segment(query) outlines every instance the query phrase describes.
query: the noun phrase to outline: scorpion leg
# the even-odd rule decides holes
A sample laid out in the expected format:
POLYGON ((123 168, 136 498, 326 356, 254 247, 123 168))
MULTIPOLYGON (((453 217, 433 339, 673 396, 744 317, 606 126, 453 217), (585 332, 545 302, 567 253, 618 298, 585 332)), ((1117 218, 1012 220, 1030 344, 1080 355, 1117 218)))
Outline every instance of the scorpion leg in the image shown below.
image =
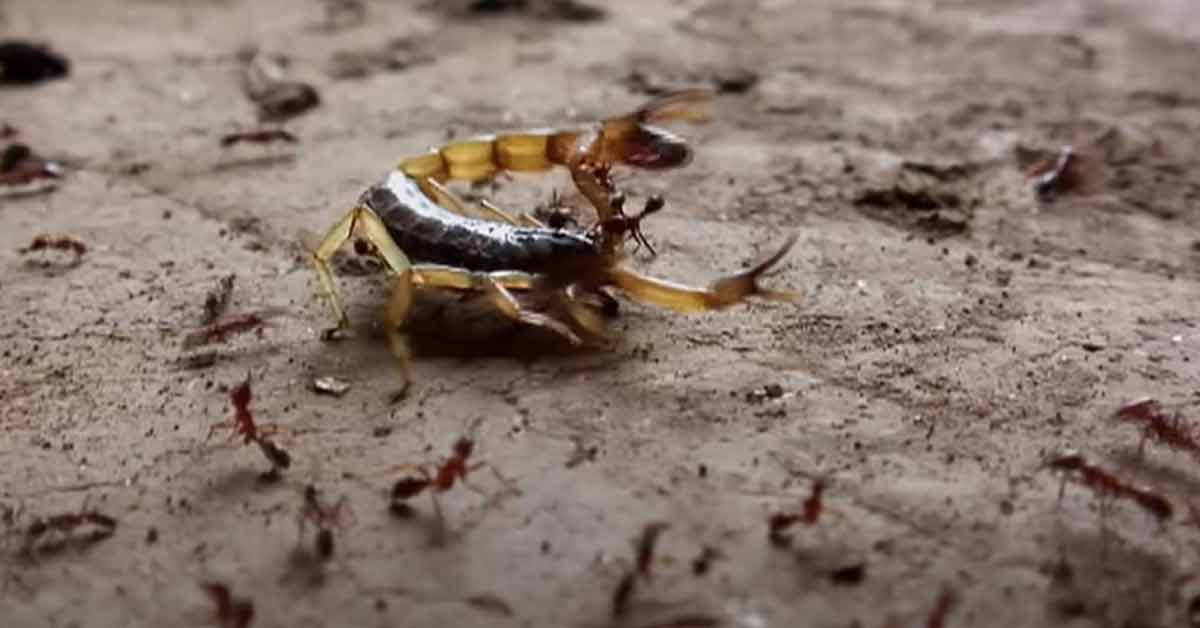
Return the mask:
POLYGON ((431 265, 417 265, 412 268, 415 282, 420 286, 483 291, 501 312, 513 319, 531 325, 545 328, 560 334, 574 344, 582 344, 580 338, 564 323, 550 316, 522 308, 509 289, 532 290, 536 288, 536 277, 527 273, 516 271, 501 271, 489 273, 477 273, 447 266, 431 265))
POLYGON ((312 256, 324 292, 329 300, 338 320, 337 327, 322 334, 328 338, 332 333, 345 328, 349 324, 329 266, 332 255, 358 230, 373 245, 386 264, 396 275, 395 284, 385 311, 388 337, 392 352, 399 362, 403 377, 403 388, 397 395, 403 395, 410 383, 409 371, 410 353, 407 340, 402 330, 412 303, 413 283, 413 270, 409 259, 395 243, 382 222, 370 209, 359 206, 350 210, 329 232, 312 256))
POLYGON ((408 390, 411 380, 409 372, 409 366, 411 359, 411 352, 406 335, 403 330, 411 308, 413 293, 413 268, 404 268, 396 278, 392 293, 385 308, 386 331, 392 353, 400 363, 403 377, 403 387, 394 395, 401 398, 408 390))
MULTIPOLYGON (((474 218, 477 214, 469 210, 467 205, 444 184, 432 178, 426 178, 421 187, 432 192, 431 195, 438 204, 462 216, 474 218)), ((502 209, 487 199, 483 199, 480 203, 484 213, 489 217, 512 225, 545 228, 542 223, 528 214, 523 214, 516 216, 502 209)))
POLYGON ((437 204, 458 214, 465 217, 474 217, 472 212, 468 210, 466 204, 453 193, 447 186, 433 178, 427 177, 419 186, 430 195, 437 204))
POLYGON ((691 287, 643 275, 625 268, 615 268, 609 271, 610 282, 635 299, 683 313, 691 313, 721 309, 738 303, 752 296, 777 301, 796 303, 801 299, 800 293, 765 289, 758 284, 758 279, 784 256, 796 242, 796 236, 792 236, 778 251, 751 269, 716 280, 706 289, 691 287))
POLYGON ((349 324, 330 266, 331 258, 357 230, 362 231, 366 239, 371 243, 390 269, 397 274, 411 266, 408 258, 395 244, 382 221, 370 210, 360 205, 350 210, 330 229, 312 256, 324 296, 328 299, 338 324, 332 331, 345 329, 349 324))
MULTIPOLYGON (((562 300, 564 308, 578 326, 595 336, 602 337, 604 326, 603 320, 597 313, 594 308, 580 300, 579 287, 573 284, 565 289, 562 300)), ((597 290, 591 294, 602 294, 597 290)))
POLYGON ((521 226, 537 228, 546 228, 546 225, 536 218, 527 213, 523 213, 515 215, 501 208, 490 200, 484 199, 480 203, 483 208, 504 222, 517 226, 521 226))
POLYGON ((506 276, 514 273, 492 273, 488 274, 477 275, 480 288, 490 296, 495 306, 503 313, 513 319, 531 325, 548 329, 557 333, 576 345, 582 344, 582 339, 564 323, 550 316, 522 308, 513 295, 502 283, 506 276))
MULTIPOLYGON (((480 290, 479 282, 474 273, 457 268, 448 266, 428 264, 418 264, 413 266, 414 276, 414 283, 421 286, 466 290, 480 290)), ((492 272, 491 277, 502 286, 509 289, 530 290, 534 288, 534 277, 530 274, 516 271, 510 272, 492 272)))

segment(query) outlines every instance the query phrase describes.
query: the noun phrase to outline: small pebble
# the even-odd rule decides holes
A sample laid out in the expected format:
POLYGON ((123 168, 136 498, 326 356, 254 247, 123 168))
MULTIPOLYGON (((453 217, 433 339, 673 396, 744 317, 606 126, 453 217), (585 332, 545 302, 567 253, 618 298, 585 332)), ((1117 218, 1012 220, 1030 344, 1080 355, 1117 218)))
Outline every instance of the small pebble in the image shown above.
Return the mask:
POLYGON ((343 396, 350 388, 350 383, 331 376, 322 376, 314 379, 312 383, 313 390, 319 394, 324 394, 339 397, 343 396))

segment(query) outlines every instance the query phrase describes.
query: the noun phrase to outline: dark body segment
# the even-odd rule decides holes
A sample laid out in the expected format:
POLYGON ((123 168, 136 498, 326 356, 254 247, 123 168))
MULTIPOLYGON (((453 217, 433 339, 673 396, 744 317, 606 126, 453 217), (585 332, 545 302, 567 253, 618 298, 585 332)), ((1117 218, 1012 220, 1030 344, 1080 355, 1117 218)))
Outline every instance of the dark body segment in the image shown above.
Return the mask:
POLYGON ((372 186, 362 196, 360 202, 381 218, 396 243, 414 263, 439 264, 476 272, 517 271, 550 275, 564 274, 598 260, 601 252, 591 240, 565 231, 530 228, 462 216, 440 206, 427 197, 412 179, 400 172, 393 172, 386 181, 372 186))

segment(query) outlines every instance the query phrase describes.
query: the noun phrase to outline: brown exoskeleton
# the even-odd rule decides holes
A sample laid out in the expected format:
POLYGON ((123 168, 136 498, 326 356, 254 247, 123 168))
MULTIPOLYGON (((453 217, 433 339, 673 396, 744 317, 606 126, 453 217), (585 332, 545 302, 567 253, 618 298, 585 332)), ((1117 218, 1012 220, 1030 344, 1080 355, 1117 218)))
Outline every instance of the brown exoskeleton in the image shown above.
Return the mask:
POLYGON ((765 289, 757 281, 794 246, 795 236, 753 268, 718 279, 706 288, 686 286, 644 275, 619 264, 631 229, 619 210, 609 173, 614 164, 654 170, 679 167, 691 160, 692 151, 684 140, 653 125, 665 121, 703 119, 699 106, 709 95, 702 91, 683 91, 663 97, 631 113, 573 129, 519 132, 453 142, 420 156, 404 159, 386 179, 366 190, 351 210, 330 229, 313 254, 317 275, 338 323, 325 337, 349 325, 329 264, 335 253, 357 233, 370 243, 396 279, 386 311, 386 328, 392 352, 402 365, 404 388, 408 388, 410 354, 404 328, 417 286, 483 292, 506 317, 554 331, 574 344, 582 344, 581 334, 601 336, 602 322, 586 298, 612 301, 602 290, 613 287, 634 299, 683 313, 712 311, 734 305, 752 297, 796 303, 799 294, 765 289), (505 171, 522 172, 546 171, 557 165, 567 168, 576 187, 597 211, 597 229, 581 234, 546 227, 527 214, 516 218, 493 204, 485 204, 493 219, 476 218, 442 183, 449 180, 479 181, 505 171), (523 307, 512 291, 528 291, 553 298, 567 312, 563 319, 523 307))

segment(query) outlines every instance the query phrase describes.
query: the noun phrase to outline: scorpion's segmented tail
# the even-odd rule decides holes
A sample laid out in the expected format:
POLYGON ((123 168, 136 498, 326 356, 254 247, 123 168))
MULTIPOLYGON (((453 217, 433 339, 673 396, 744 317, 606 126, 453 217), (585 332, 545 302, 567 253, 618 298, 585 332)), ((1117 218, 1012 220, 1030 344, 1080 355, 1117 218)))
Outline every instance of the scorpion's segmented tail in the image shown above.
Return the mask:
POLYGON ((653 125, 673 121, 697 122, 708 118, 704 106, 711 97, 709 90, 685 90, 666 95, 626 114, 574 129, 541 129, 474 137, 437 147, 425 154, 403 159, 398 168, 421 183, 428 178, 441 182, 448 180, 478 181, 490 178, 500 172, 541 172, 556 166, 572 167, 584 163, 593 166, 610 166, 618 163, 644 169, 660 169, 682 167, 690 161, 693 152, 684 139, 653 125))

